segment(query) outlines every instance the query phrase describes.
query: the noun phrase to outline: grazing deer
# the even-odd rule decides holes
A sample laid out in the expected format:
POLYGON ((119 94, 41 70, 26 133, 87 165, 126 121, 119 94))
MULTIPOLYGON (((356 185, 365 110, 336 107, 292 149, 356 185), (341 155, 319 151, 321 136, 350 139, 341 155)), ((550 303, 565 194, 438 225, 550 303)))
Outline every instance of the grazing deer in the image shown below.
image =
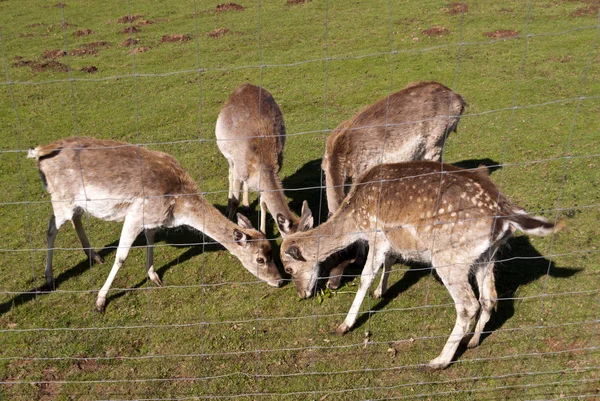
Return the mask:
MULTIPOLYGON (((417 160, 425 160, 440 161, 441 155, 445 140, 451 131, 456 131, 459 119, 465 107, 465 102, 461 96, 443 85, 435 82, 421 82, 407 87, 367 107, 348 120, 343 122, 328 136, 322 166, 325 173, 327 200, 330 216, 336 211, 346 195, 345 186, 348 181, 352 182, 373 167, 382 163, 393 163, 417 160)), ((339 288, 345 263, 332 270, 327 286, 331 288, 339 288)))
POLYGON ((54 214, 50 219, 47 234, 48 248, 45 274, 47 287, 54 288, 52 262, 54 243, 59 229, 66 221, 71 220, 87 256, 94 261, 102 263, 102 259, 91 247, 82 225, 81 218, 83 211, 103 220, 114 221, 124 221, 114 264, 108 277, 98 294, 96 305, 97 311, 104 311, 108 291, 119 269, 123 264, 136 237, 144 230, 147 241, 147 273, 150 279, 158 285, 163 285, 153 266, 153 239, 158 228, 188 225, 208 235, 220 243, 239 259, 248 271, 273 286, 281 286, 282 279, 271 257, 271 247, 264 235, 251 228, 251 224, 244 216, 238 215, 238 226, 228 220, 204 199, 195 183, 174 158, 168 154, 117 141, 88 138, 68 138, 29 150, 28 157, 36 159, 43 184, 50 194, 54 214))
POLYGON ((347 317, 337 330, 338 334, 344 334, 354 325, 362 302, 380 266, 384 266, 382 277, 373 297, 379 298, 386 292, 390 267, 398 256, 406 260, 431 264, 454 300, 457 316, 454 328, 440 355, 428 363, 429 369, 442 369, 449 365, 461 340, 467 335, 471 321, 480 312, 474 333, 467 345, 477 347, 483 329, 496 302, 496 293, 493 274, 494 258, 498 248, 508 240, 516 229, 535 235, 550 235, 564 226, 563 222, 555 224, 541 217, 531 217, 521 208, 511 203, 498 190, 483 169, 471 171, 427 160, 378 166, 371 169, 353 187, 341 206, 328 221, 309 231, 299 232, 284 239, 281 248, 281 256, 286 272, 290 274, 301 297, 309 297, 315 290, 321 262, 330 255, 357 242, 369 243, 369 251, 358 290, 347 317), (479 302, 475 297, 469 281, 469 272, 474 273, 479 291, 479 302))
POLYGON ((280 233, 285 236, 298 230, 299 218, 289 209, 278 174, 282 164, 285 135, 285 128, 282 113, 271 94, 262 88, 249 84, 243 84, 232 93, 221 110, 216 125, 216 135, 218 147, 229 163, 229 193, 226 213, 230 219, 239 205, 240 188, 243 184, 243 207, 248 207, 248 187, 259 192, 260 200, 260 231, 266 233, 266 208, 274 216, 280 233))

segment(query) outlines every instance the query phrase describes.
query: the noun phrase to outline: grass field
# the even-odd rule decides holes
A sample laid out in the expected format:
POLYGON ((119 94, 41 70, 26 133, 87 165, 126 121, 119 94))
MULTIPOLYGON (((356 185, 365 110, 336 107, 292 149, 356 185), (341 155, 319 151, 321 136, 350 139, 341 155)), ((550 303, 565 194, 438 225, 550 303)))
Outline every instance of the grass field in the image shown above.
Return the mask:
MULTIPOLYGON (((54 2, 0 0, 0 42, 3 75, 0 91, 0 400, 182 399, 205 398, 320 400, 399 399, 478 400, 583 398, 600 400, 600 227, 600 93, 599 2, 595 0, 470 1, 455 4, 445 1, 312 1, 287 4, 285 0, 257 2, 238 0, 245 9, 217 11, 218 1, 68 1, 60 8, 54 2), (495 273, 500 301, 480 347, 458 352, 456 362, 443 372, 425 373, 418 368, 439 353, 453 325, 455 313, 450 295, 428 270, 414 270, 395 264, 387 298, 364 302, 363 314, 354 330, 341 338, 331 334, 350 306, 358 280, 348 281, 338 292, 299 302, 293 284, 276 289, 256 281, 232 255, 199 234, 182 229, 159 232, 154 263, 166 286, 158 288, 144 277, 144 240, 140 238, 112 286, 105 315, 94 312, 94 299, 112 264, 121 225, 91 218, 83 220, 92 243, 108 264, 91 266, 85 258, 73 229, 67 226, 59 233, 54 261, 57 290, 49 293, 30 292, 44 283, 45 235, 51 207, 33 162, 26 158, 26 149, 67 136, 80 135, 139 143, 174 155, 221 211, 227 199, 227 164, 214 142, 214 126, 220 108, 234 88, 245 81, 262 85, 272 93, 283 111, 288 133, 282 177, 292 209, 299 214, 303 199, 324 217, 326 207, 319 165, 327 132, 361 108, 412 82, 435 79, 459 92, 469 104, 456 132, 449 137, 444 160, 461 166, 498 165, 491 177, 508 197, 532 213, 568 220, 568 230, 549 238, 515 236, 503 250, 495 273), (125 16, 141 16, 127 23, 125 16)), ((271 219, 269 229, 276 252, 278 241, 271 219)))

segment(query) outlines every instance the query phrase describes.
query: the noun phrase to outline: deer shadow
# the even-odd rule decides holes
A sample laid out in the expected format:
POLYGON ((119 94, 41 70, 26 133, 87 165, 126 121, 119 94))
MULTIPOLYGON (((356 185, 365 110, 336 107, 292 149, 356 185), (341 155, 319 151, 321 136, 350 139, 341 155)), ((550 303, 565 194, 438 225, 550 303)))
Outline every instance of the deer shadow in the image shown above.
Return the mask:
MULTIPOLYGON (((163 241, 167 242, 166 245, 178 248, 189 248, 183 254, 157 269, 156 270, 157 274, 162 277, 166 271, 175 266, 199 255, 205 252, 210 252, 223 249, 221 245, 207 237, 203 238, 203 234, 194 230, 177 227, 173 229, 163 229, 156 233, 155 244, 163 241)), ((54 277, 54 288, 50 288, 45 284, 24 292, 18 294, 5 302, 0 304, 0 315, 7 313, 14 307, 32 301, 38 297, 51 293, 55 288, 59 288, 61 284, 88 271, 96 263, 87 258, 76 265, 62 272, 54 277)), ((104 260, 118 248, 119 239, 106 245, 97 252, 104 260)), ((147 245, 144 233, 141 233, 134 242, 132 247, 143 247, 147 245)), ((113 294, 107 298, 107 303, 124 295, 127 291, 122 291, 113 294)), ((140 288, 148 279, 146 275, 144 279, 131 288, 140 288)))
MULTIPOLYGON (((582 268, 557 267, 555 263, 543 257, 532 245, 528 237, 524 236, 510 238, 507 245, 500 249, 500 254, 496 259, 501 261, 495 264, 494 274, 498 299, 497 308, 484 328, 480 343, 495 331, 501 328, 515 313, 515 295, 520 287, 538 280, 546 275, 555 278, 568 278, 580 272, 582 268)), ((372 307, 370 311, 359 316, 354 328, 358 327, 366 322, 371 315, 384 308, 396 297, 409 288, 423 277, 431 274, 432 268, 424 265, 409 264, 410 268, 398 282, 388 288, 382 299, 372 307)), ((467 348, 461 345, 454 356, 453 360, 460 358, 467 348)), ((478 291, 474 288, 476 295, 478 291)))

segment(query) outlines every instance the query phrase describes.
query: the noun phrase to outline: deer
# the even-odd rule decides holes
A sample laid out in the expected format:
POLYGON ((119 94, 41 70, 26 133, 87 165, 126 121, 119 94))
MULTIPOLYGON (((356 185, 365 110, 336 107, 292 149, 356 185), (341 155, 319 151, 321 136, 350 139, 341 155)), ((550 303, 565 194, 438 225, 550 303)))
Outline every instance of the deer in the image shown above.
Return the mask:
POLYGON ((373 298, 381 298, 387 290, 390 269, 396 259, 430 264, 438 275, 454 301, 457 316, 453 330, 440 354, 426 365, 427 370, 444 369, 450 364, 460 342, 467 337, 472 320, 479 314, 474 331, 467 344, 471 348, 478 345, 483 330, 497 301, 494 277, 494 262, 497 251, 518 229, 527 234, 542 236, 554 234, 566 225, 562 220, 553 222, 542 217, 528 215, 524 209, 512 203, 497 189, 485 169, 465 170, 451 165, 428 161, 414 161, 376 166, 362 176, 330 219, 313 229, 298 232, 284 239, 280 249, 281 258, 286 273, 290 274, 300 297, 307 298, 313 294, 319 277, 321 263, 331 255, 357 242, 368 244, 369 250, 356 295, 345 320, 337 328, 336 332, 341 335, 349 331, 355 323, 364 298, 381 265, 383 270, 379 284, 373 294, 373 298), (477 300, 469 281, 470 272, 474 275, 479 294, 477 300))
POLYGON ((273 97, 267 90, 251 84, 243 84, 232 93, 220 111, 216 124, 216 135, 218 147, 229 163, 229 189, 226 213, 231 220, 239 204, 240 191, 243 187, 242 206, 248 210, 248 187, 259 192, 260 216, 260 231, 266 234, 266 208, 276 219, 276 226, 283 237, 297 231, 300 223, 300 218, 289 209, 278 174, 283 162, 283 151, 286 135, 282 112, 273 97))
POLYGON ((144 231, 147 243, 147 275, 159 287, 163 283, 154 269, 153 255, 154 237, 160 227, 176 227, 186 225, 204 233, 221 244, 242 263, 243 267, 259 279, 279 288, 283 282, 281 275, 273 262, 270 243, 263 234, 253 229, 249 219, 239 214, 237 225, 226 218, 214 207, 205 200, 194 181, 171 155, 136 145, 113 140, 105 140, 86 137, 71 137, 29 150, 28 157, 36 159, 43 185, 50 195, 53 213, 49 221, 47 233, 47 255, 45 271, 46 287, 54 290, 54 281, 52 260, 55 241, 60 227, 70 219, 85 253, 90 260, 99 263, 105 263, 103 259, 91 246, 81 221, 83 213, 108 221, 124 221, 114 263, 107 279, 98 294, 95 306, 97 311, 105 312, 107 294, 120 268, 125 261, 136 237, 144 231))
MULTIPOLYGON (((325 152, 322 162, 322 168, 325 174, 327 202, 330 217, 336 211, 346 195, 347 182, 352 182, 373 167, 379 164, 418 160, 440 161, 445 140, 452 131, 456 132, 458 123, 466 105, 461 95, 437 82, 422 82, 412 84, 366 107, 351 118, 338 125, 327 138, 325 152)), ((340 285, 343 272, 348 261, 332 268, 327 286, 332 289, 337 289, 340 285)), ((359 250, 359 257, 365 252, 359 250)))

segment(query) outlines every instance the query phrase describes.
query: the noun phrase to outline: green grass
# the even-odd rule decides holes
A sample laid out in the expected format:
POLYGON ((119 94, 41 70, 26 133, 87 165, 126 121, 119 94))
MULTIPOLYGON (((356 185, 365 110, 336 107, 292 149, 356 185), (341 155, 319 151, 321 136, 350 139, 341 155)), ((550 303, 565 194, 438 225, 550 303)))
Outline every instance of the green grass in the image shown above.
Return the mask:
MULTIPOLYGON (((292 7, 284 1, 258 3, 242 0, 243 11, 214 12, 217 2, 94 2, 72 0, 62 9, 40 1, 0 1, 0 26, 3 74, 0 94, 0 399, 31 400, 173 398, 239 395, 238 400, 273 399, 350 400, 399 398, 449 400, 492 399, 547 399, 579 395, 599 397, 599 276, 600 165, 600 57, 597 13, 573 18, 578 9, 594 6, 594 1, 470 1, 465 15, 448 15, 446 1, 389 2, 310 2, 292 7), (503 251, 496 273, 500 297, 518 299, 501 301, 488 329, 493 331, 478 348, 459 353, 457 362, 442 372, 424 373, 417 368, 439 353, 456 317, 449 294, 429 272, 409 271, 398 263, 390 279, 390 296, 382 301, 370 300, 362 307, 379 311, 342 338, 331 334, 350 306, 358 279, 345 285, 336 295, 299 302, 292 284, 278 290, 256 282, 229 253, 215 246, 191 247, 184 244, 202 241, 202 236, 182 230, 161 232, 154 261, 166 287, 156 288, 144 278, 145 250, 134 249, 115 280, 105 315, 93 312, 94 299, 113 261, 120 225, 90 218, 84 221, 92 243, 106 255, 107 266, 88 266, 73 230, 66 226, 58 236, 55 263, 58 291, 33 296, 22 292, 43 284, 45 232, 51 207, 33 162, 25 158, 27 148, 75 134, 137 142, 174 155, 207 193, 210 202, 222 206, 226 203, 227 165, 214 143, 214 126, 221 105, 236 86, 244 82, 260 83, 274 95, 284 114, 288 135, 281 178, 288 189, 320 185, 320 164, 326 133, 364 106, 413 81, 436 80, 454 88, 469 102, 456 134, 451 135, 443 158, 448 162, 506 164, 491 176, 507 196, 530 211, 554 218, 558 214, 568 219, 569 229, 553 238, 515 237, 503 251), (109 44, 95 55, 59 58, 72 72, 40 71, 17 65, 19 60, 41 60, 45 50, 74 49, 99 40, 109 44), (151 50, 133 56, 117 19, 131 13, 157 23, 142 26, 134 37, 151 50), (483 34, 500 29, 518 31, 517 38, 491 39, 483 34), (188 42, 160 43, 167 34, 188 34, 188 42), (446 35, 429 37, 421 32, 436 25, 447 28, 446 35), (231 31, 215 39, 207 33, 223 27, 231 31), (90 36, 74 36, 74 31, 91 28, 90 36), (91 64, 99 70, 93 75, 80 70, 91 64), (364 346, 366 330, 372 342, 364 346)), ((288 191, 290 205, 297 213, 306 197, 315 213, 319 209, 320 190, 288 191)))

